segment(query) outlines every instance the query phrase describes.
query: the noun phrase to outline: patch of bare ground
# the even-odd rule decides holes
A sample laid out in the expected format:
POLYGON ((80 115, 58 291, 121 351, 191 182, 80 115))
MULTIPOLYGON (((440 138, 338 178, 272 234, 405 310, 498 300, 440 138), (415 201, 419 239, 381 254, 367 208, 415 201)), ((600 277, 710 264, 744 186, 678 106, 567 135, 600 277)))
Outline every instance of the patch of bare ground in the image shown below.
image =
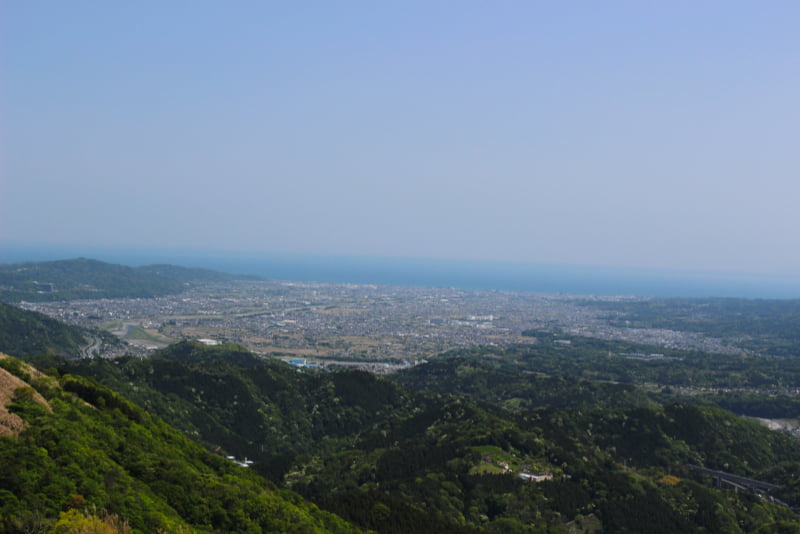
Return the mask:
MULTIPOLYGON (((9 412, 8 407, 15 395, 15 391, 19 388, 31 388, 28 383, 10 373, 4 369, 0 367, 0 436, 16 436, 21 432, 24 426, 23 420, 16 414, 9 412)), ((34 401, 44 406, 50 411, 51 409, 48 402, 37 392, 33 391, 32 397, 34 401)), ((40 372, 31 367, 27 370, 31 376, 42 376, 40 372)), ((0 358, 8 357, 0 352, 0 358)))

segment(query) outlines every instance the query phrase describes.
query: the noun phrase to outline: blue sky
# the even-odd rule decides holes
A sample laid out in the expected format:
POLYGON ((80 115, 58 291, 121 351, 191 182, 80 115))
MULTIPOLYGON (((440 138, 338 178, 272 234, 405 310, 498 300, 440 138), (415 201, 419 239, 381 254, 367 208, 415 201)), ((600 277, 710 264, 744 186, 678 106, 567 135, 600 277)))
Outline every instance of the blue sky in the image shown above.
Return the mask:
POLYGON ((3 1, 0 11, 0 242, 361 255, 716 270, 800 275, 800 105, 800 5, 796 2, 181 2, 3 1))

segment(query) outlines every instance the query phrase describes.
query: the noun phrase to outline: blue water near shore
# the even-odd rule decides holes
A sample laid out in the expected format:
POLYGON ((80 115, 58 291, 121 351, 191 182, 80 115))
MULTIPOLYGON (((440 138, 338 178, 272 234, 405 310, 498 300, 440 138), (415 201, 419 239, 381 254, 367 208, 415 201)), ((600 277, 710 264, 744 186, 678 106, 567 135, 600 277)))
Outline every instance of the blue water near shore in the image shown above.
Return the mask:
POLYGON ((16 245, 0 247, 0 262, 40 261, 84 257, 133 266, 157 263, 169 263, 190 267, 201 267, 239 274, 254 274, 277 280, 434 287, 593 295, 632 295, 662 297, 800 298, 800 277, 771 277, 760 275, 622 268, 531 264, 505 262, 335 256, 288 254, 241 254, 164 250, 141 250, 76 247, 41 247, 16 245))

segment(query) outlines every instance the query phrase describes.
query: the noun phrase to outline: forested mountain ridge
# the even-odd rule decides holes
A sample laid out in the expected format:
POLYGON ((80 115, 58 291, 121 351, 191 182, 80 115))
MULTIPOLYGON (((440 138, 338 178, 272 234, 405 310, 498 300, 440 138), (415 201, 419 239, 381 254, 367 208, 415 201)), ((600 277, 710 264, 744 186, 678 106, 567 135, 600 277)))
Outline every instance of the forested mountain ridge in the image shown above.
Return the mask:
POLYGON ((76 259, 12 264, 0 264, 0 301, 11 302, 27 301, 31 302, 82 299, 119 298, 146 298, 181 293, 190 284, 197 282, 223 281, 239 279, 251 279, 255 277, 234 275, 203 269, 198 269, 167 265, 153 265, 134 268, 83 258, 76 259))
POLYGON ((329 373, 300 373, 289 365, 257 357, 239 346, 230 344, 211 347, 187 340, 171 346, 146 359, 132 357, 111 361, 99 359, 62 362, 60 368, 65 372, 90 376, 123 394, 210 447, 221 446, 231 453, 257 460, 257 468, 274 477, 280 477, 288 467, 287 461, 296 455, 319 450, 337 450, 340 442, 382 420, 407 416, 422 400, 390 382, 360 371, 329 373))
POLYGON ((24 421, 21 432, 0 439, 0 532, 46 532, 57 526, 56 532, 85 532, 79 527, 93 524, 98 529, 91 532, 359 532, 343 520, 262 479, 252 472, 203 449, 157 418, 92 380, 72 375, 37 378, 31 370, 14 358, 0 359, 0 376, 18 375, 16 380, 0 380, 9 411, 24 421))
POLYGON ((800 502, 792 477, 800 463, 800 445, 794 439, 716 408, 681 404, 660 406, 624 385, 532 375, 513 377, 506 370, 486 368, 479 361, 453 358, 418 367, 389 379, 352 371, 329 373, 300 372, 285 364, 265 361, 236 346, 209 347, 189 342, 169 347, 151 359, 63 362, 62 372, 87 374, 124 392, 210 447, 217 445, 257 460, 253 468, 356 524, 382 532, 591 532, 596 528, 606 532, 752 532, 775 523, 797 521, 794 513, 753 496, 714 490, 684 466, 689 463, 784 483, 778 497, 791 503, 800 502), (525 481, 535 475, 547 479, 539 483, 525 481))

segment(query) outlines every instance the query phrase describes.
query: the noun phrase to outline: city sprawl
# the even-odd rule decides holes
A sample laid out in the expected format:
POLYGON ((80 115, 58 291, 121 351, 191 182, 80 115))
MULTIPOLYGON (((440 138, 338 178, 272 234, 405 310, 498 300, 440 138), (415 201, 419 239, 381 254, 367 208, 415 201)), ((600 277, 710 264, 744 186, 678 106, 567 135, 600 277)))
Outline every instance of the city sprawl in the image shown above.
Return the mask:
POLYGON ((641 300, 635 297, 598 297, 455 289, 272 281, 236 281, 198 285, 178 295, 156 298, 81 300, 44 303, 22 303, 23 307, 40 312, 72 324, 105 329, 126 340, 130 345, 114 350, 144 355, 181 339, 199 339, 239 343, 259 354, 284 358, 300 358, 318 365, 369 365, 374 370, 391 370, 451 349, 473 346, 499 346, 536 343, 536 338, 522 334, 530 329, 607 339, 615 339, 669 348, 690 349, 737 355, 746 351, 728 342, 699 333, 655 328, 639 328, 625 325, 619 312, 600 309, 599 303, 641 300))

